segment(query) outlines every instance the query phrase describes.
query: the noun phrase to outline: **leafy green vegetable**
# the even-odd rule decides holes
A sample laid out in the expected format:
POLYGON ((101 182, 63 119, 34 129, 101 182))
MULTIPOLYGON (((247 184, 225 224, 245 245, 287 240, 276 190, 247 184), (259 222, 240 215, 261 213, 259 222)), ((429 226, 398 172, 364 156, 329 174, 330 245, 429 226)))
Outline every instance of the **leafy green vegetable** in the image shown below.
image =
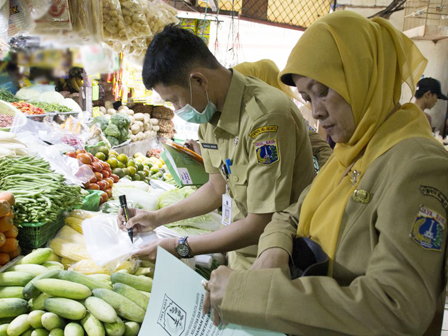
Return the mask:
POLYGON ((110 136, 114 137, 118 139, 120 139, 120 131, 116 124, 110 123, 104 131, 104 134, 105 132, 106 136, 110 136))
POLYGON ((72 110, 66 106, 54 103, 55 104, 50 103, 38 102, 32 102, 33 105, 43 109, 47 112, 71 112, 72 110))
POLYGON ((122 143, 123 142, 129 139, 130 137, 130 133, 129 129, 123 128, 120 131, 120 135, 119 139, 122 143))
POLYGON ((0 88, 0 99, 7 102, 17 102, 19 101, 9 90, 2 88, 0 88))
POLYGON ((93 124, 99 124, 100 127, 103 132, 107 127, 109 123, 109 121, 103 116, 98 116, 93 119, 93 124))
POLYGON ((112 147, 114 146, 118 146, 120 143, 120 141, 116 138, 112 136, 106 136, 106 138, 107 138, 109 142, 112 147))

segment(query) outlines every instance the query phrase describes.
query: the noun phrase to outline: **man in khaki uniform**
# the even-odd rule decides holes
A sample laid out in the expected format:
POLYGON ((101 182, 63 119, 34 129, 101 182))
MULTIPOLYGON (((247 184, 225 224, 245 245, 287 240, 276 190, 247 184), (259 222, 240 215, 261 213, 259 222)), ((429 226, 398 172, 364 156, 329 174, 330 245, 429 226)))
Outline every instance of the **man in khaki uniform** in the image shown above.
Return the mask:
MULTIPOLYGON (((210 174, 209 182, 185 200, 155 212, 130 209, 130 219, 126 225, 140 231, 147 231, 161 225, 204 214, 223 206, 223 215, 226 227, 207 235, 160 240, 140 250, 138 254, 154 259, 159 245, 178 257, 191 257, 198 254, 233 251, 257 244, 259 237, 275 212, 284 209, 296 201, 302 190, 311 183, 314 173, 311 147, 306 127, 298 109, 287 95, 257 79, 246 77, 219 64, 200 38, 178 27, 169 26, 161 33, 156 35, 148 49, 143 69, 143 79, 147 88, 154 88, 164 100, 172 102, 178 116, 187 121, 201 124, 200 137, 206 171, 210 174), (231 209, 231 203, 236 203, 237 211, 231 209)), ((246 269, 252 264, 244 259, 229 257, 230 267, 246 269)), ((256 246, 247 252, 256 258, 256 246)), ((122 215, 119 220, 120 226, 123 219, 122 215)))

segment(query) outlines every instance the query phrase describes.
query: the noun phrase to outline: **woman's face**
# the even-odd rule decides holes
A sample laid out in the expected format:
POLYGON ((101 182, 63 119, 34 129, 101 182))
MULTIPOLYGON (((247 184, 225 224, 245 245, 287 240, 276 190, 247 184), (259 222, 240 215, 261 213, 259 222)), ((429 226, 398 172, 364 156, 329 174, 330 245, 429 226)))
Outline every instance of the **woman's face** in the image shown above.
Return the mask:
POLYGON ((332 140, 337 143, 348 143, 355 130, 355 123, 352 109, 345 99, 335 91, 320 83, 310 78, 298 75, 293 75, 292 78, 299 92, 304 100, 311 103, 313 118, 318 119, 320 123, 332 140))

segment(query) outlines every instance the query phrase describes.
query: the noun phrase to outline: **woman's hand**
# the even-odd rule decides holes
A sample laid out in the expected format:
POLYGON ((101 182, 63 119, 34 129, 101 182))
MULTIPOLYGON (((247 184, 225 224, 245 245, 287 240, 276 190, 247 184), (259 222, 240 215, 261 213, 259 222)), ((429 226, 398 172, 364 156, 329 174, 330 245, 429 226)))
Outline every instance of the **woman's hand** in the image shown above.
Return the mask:
POLYGON ((286 272, 287 275, 290 271, 289 266, 289 255, 284 249, 280 248, 271 248, 264 251, 256 260, 253 265, 251 269, 260 269, 279 268, 286 272))
POLYGON ((149 260, 154 262, 157 257, 157 247, 160 246, 170 253, 179 258, 181 257, 177 253, 176 247, 177 243, 177 238, 167 238, 163 239, 159 239, 149 244, 143 245, 139 251, 134 254, 140 257, 140 259, 149 260))
POLYGON ((226 291, 230 275, 234 271, 229 268, 225 266, 221 266, 215 270, 211 273, 211 277, 207 287, 209 291, 206 291, 206 293, 203 304, 203 314, 208 314, 213 308, 213 322, 215 326, 218 326, 220 323, 227 324, 222 318, 221 307, 226 291))
POLYGON ((133 208, 129 208, 128 211, 129 219, 126 225, 122 224, 126 222, 126 220, 124 216, 123 209, 120 209, 118 214, 117 223, 121 230, 125 231, 129 228, 133 228, 134 233, 147 232, 152 231, 159 226, 157 218, 156 212, 145 211, 133 208))

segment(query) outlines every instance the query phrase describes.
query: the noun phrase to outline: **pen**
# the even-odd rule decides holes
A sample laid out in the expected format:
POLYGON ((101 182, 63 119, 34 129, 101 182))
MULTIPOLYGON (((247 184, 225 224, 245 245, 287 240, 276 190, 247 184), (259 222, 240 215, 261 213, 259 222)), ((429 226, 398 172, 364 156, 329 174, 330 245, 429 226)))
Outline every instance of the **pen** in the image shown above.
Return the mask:
MULTIPOLYGON (((123 210, 124 216, 126 220, 126 224, 128 222, 129 218, 127 203, 126 196, 124 195, 120 195, 119 198, 120 204, 123 210)), ((133 243, 133 229, 131 228, 127 228, 128 235, 132 243, 133 243)))

